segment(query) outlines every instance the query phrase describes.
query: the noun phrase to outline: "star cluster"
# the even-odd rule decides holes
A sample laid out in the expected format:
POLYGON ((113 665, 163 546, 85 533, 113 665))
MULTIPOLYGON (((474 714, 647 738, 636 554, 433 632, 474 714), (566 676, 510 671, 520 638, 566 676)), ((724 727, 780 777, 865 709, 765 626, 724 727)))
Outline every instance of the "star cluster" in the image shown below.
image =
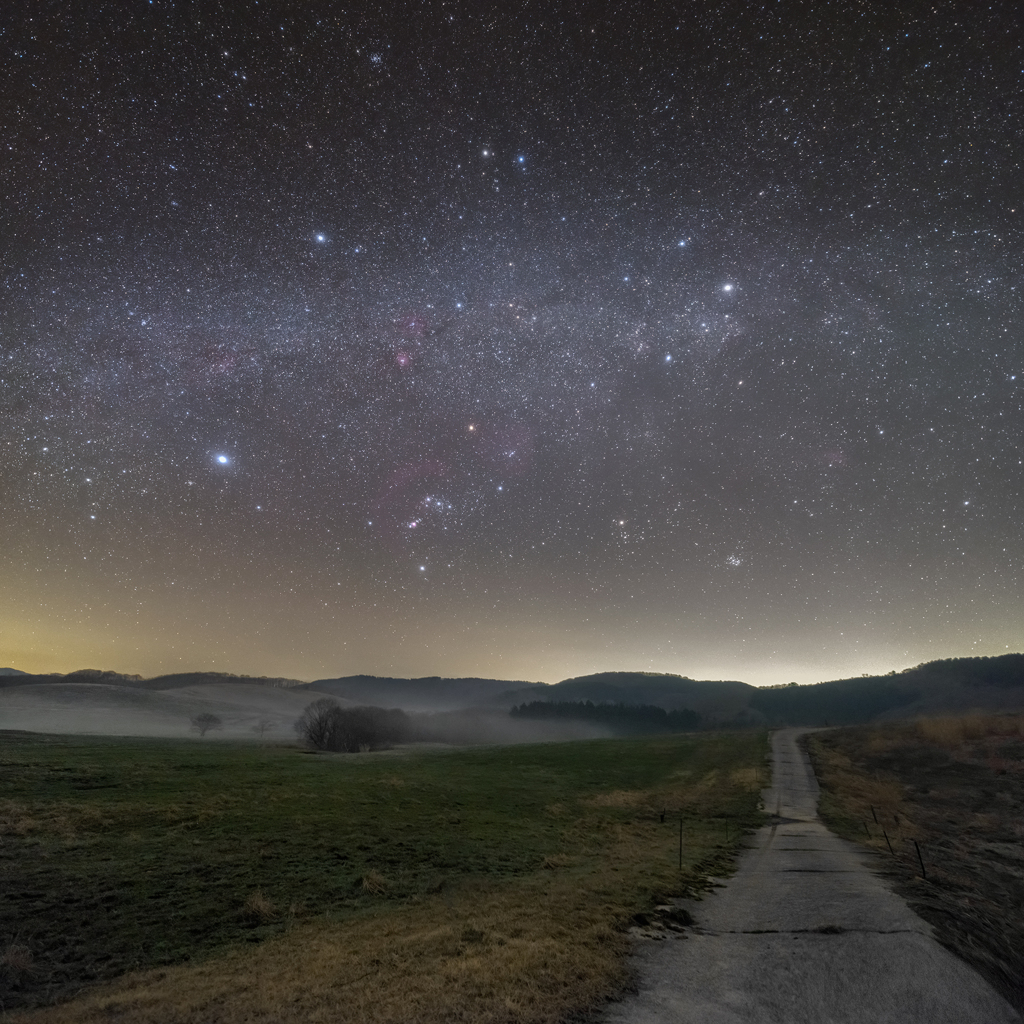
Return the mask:
POLYGON ((1011 6, 895 4, 519 5, 430 3, 339 12, 338 6, 152 2, 73 10, 49 3, 8 21, 0 264, 0 656, 21 668, 107 667, 154 672, 182 665, 303 676, 354 672, 500 675, 550 679, 599 668, 632 667, 768 682, 817 678, 1019 645, 1022 565, 1022 140, 1024 57, 1011 6))

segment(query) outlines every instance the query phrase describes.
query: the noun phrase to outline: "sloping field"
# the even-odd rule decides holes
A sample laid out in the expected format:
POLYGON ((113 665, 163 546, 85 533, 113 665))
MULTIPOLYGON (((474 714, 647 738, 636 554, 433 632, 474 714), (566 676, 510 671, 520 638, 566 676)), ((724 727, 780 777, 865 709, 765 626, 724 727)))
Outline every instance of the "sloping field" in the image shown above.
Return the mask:
POLYGON ((623 986, 629 924, 670 895, 696 892, 727 868, 743 832, 762 820, 757 808, 767 746, 764 734, 712 734, 450 751, 319 756, 288 747, 199 741, 113 741, 5 735, 0 758, 0 932, 0 1005, 14 1022, 326 1022, 555 1021, 599 1003, 623 986), (685 842, 679 868, 679 821, 685 842))
POLYGON ((164 690, 110 684, 54 682, 11 686, 0 689, 0 728, 35 732, 117 736, 183 737, 189 734, 191 718, 203 712, 213 713, 224 721, 221 735, 252 736, 252 729, 262 718, 271 724, 266 735, 293 739, 293 723, 312 698, 309 691, 241 683, 223 683, 164 690))

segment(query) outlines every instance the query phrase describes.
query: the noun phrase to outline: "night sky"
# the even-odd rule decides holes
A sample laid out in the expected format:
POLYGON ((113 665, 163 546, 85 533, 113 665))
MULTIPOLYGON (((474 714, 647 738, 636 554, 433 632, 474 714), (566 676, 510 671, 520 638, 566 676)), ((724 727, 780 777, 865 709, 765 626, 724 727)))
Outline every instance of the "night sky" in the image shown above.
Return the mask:
POLYGON ((549 680, 601 669, 642 669, 763 683, 804 682, 1022 647, 1024 414, 1024 18, 1017 3, 636 3, 198 4, 155 0, 109 4, 14 2, 0 16, 0 663, 30 671, 108 668, 147 674, 198 668, 308 678, 355 673, 473 675, 549 680))

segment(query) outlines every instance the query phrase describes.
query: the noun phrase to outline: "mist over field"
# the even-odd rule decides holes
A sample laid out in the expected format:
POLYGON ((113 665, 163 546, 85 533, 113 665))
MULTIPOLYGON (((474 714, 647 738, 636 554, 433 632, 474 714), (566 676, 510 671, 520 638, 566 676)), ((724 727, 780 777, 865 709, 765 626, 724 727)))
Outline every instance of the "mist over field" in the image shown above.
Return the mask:
MULTIPOLYGON (((202 714, 215 715, 222 723, 203 738, 258 739, 268 742, 297 742, 294 724, 309 703, 329 691, 314 691, 306 684, 275 686, 237 680, 155 689, 142 685, 143 681, 125 683, 77 681, 30 682, 28 676, 6 676, 0 690, 0 729, 57 734, 181 738, 197 734, 191 720, 202 714)), ((596 738, 610 736, 612 731, 590 722, 529 721, 512 718, 503 707, 468 707, 440 694, 432 701, 426 695, 413 701, 410 710, 418 741, 463 745, 523 743, 596 738)), ((371 698, 358 701, 331 694, 342 708, 373 704, 371 698)), ((377 698, 378 705, 389 696, 386 692, 377 698)), ((389 702, 388 707, 401 706, 401 702, 389 702)))
POLYGON ((340 708, 375 707, 406 712, 412 741, 461 745, 518 743, 595 738, 651 729, 661 715, 666 729, 743 728, 788 725, 838 725, 972 711, 1015 711, 1024 706, 1024 655, 1013 654, 992 658, 966 658, 934 662, 897 672, 807 685, 756 688, 740 681, 705 681, 667 674, 614 672, 574 678, 552 685, 509 680, 431 677, 408 679, 360 675, 304 682, 296 679, 236 676, 219 673, 183 673, 151 679, 90 670, 64 675, 32 676, 9 669, 0 672, 0 729, 45 733, 176 738, 194 734, 193 718, 213 715, 219 722, 204 738, 254 739, 277 742, 296 742, 295 722, 312 701, 329 696, 340 708))

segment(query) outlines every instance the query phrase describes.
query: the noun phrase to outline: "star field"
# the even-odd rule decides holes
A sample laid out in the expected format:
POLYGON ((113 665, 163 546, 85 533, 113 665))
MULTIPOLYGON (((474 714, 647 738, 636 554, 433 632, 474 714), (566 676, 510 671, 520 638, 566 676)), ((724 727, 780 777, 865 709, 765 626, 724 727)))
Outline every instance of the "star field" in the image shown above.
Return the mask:
POLYGON ((1024 51, 1013 4, 763 3, 665 6, 429 3, 342 11, 331 5, 149 3, 73 10, 47 3, 5 18, 0 247, 0 660, 29 671, 98 667, 152 673, 184 667, 311 677, 352 673, 482 675, 552 680, 597 669, 636 668, 762 682, 806 681, 1020 647, 1024 348, 1022 307, 1024 51))

